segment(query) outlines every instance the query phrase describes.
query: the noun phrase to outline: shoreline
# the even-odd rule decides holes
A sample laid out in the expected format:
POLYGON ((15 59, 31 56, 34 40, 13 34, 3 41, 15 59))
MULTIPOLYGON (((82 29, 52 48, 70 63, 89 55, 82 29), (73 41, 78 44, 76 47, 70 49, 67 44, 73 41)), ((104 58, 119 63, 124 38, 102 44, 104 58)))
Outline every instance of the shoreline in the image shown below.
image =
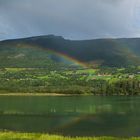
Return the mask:
POLYGON ((118 96, 127 96, 125 97, 130 96, 140 96, 138 95, 120 95, 116 94, 112 95, 107 95, 103 94, 105 95, 97 94, 68 94, 54 93, 0 93, 0 96, 59 96, 57 97, 61 96, 59 97, 69 96, 67 97, 72 96, 99 96, 103 97, 118 96))
POLYGON ((0 93, 0 96, 73 96, 70 94, 65 94, 51 93, 0 93))
POLYGON ((101 96, 99 95, 85 94, 68 94, 54 93, 0 93, 0 96, 59 96, 57 97, 61 96, 59 97, 70 96, 101 96))

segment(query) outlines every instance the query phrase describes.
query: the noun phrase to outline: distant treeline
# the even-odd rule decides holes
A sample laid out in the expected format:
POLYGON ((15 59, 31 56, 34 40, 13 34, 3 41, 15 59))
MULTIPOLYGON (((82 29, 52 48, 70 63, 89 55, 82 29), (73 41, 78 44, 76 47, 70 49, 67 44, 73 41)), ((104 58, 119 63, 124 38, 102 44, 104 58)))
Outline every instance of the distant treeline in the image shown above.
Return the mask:
POLYGON ((45 70, 22 70, 19 69, 15 70, 1 70, 0 75, 0 93, 50 93, 71 94, 84 94, 105 95, 140 95, 140 79, 132 76, 133 77, 122 78, 119 75, 116 79, 116 76, 115 76, 109 80, 105 79, 91 79, 93 78, 88 79, 83 73, 79 75, 75 73, 71 74, 68 72, 61 71, 57 72, 52 72, 45 70))

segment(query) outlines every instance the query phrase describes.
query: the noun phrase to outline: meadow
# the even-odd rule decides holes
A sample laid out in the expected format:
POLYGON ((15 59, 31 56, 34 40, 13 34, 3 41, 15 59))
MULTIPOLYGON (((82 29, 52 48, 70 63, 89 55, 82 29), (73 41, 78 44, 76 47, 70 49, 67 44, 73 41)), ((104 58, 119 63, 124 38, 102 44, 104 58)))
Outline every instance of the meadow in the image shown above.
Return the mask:
POLYGON ((35 133, 27 133, 11 132, 0 132, 0 140, 140 140, 140 138, 136 137, 128 138, 123 138, 107 137, 66 137, 57 135, 41 134, 37 133, 39 134, 35 133))

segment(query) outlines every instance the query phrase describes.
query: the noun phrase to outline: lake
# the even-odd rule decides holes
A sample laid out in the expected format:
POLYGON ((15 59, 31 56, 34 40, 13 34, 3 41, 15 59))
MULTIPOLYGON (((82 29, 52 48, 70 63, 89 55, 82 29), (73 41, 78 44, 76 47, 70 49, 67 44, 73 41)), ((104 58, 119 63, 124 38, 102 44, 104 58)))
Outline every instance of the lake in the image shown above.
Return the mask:
POLYGON ((57 96, 0 96, 0 130, 8 130, 26 132, 37 132, 55 134, 59 134, 69 136, 117 136, 119 137, 140 136, 140 97, 134 96, 135 97, 125 96, 114 96, 110 97, 92 96, 61 96, 63 97, 57 96))

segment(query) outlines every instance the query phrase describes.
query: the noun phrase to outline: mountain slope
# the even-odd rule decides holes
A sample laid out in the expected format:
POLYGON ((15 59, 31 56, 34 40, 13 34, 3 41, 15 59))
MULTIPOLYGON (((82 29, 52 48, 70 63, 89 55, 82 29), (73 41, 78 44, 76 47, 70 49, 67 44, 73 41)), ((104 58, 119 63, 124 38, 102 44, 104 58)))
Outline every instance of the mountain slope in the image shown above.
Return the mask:
POLYGON ((101 39, 89 40, 77 41, 67 40, 59 36, 47 35, 49 36, 30 37, 32 38, 19 39, 3 41, 0 42, 0 67, 49 67, 53 65, 57 65, 59 62, 64 63, 62 62, 68 63, 60 56, 66 56, 86 64, 88 66, 93 66, 97 64, 103 66, 115 66, 119 67, 131 65, 140 65, 140 39, 131 38, 129 39, 101 39), (56 55, 59 54, 61 55, 56 55))

